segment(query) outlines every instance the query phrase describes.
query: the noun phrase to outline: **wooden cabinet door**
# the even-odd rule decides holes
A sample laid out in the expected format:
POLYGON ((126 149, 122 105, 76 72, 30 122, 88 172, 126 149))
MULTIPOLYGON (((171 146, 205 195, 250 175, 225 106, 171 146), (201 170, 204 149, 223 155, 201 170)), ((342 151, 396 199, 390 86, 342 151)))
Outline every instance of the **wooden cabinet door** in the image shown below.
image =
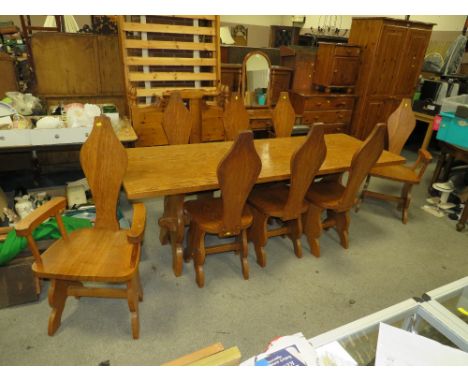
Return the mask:
POLYGON ((372 72, 370 77, 368 95, 387 95, 392 93, 398 70, 398 66, 404 45, 408 28, 399 26, 384 25, 375 55, 375 60, 372 68, 372 72))
POLYGON ((314 75, 315 61, 314 62, 315 56, 306 56, 297 59, 293 76, 292 90, 305 91, 312 89, 313 79, 314 75))
POLYGON ((329 85, 334 86, 354 86, 358 75, 359 67, 359 57, 334 57, 333 62, 332 73, 331 80, 329 85))
POLYGON ((400 56, 400 60, 398 72, 393 93, 394 94, 402 98, 406 97, 411 98, 413 95, 417 80, 419 76, 422 67, 425 54, 429 41, 431 33, 431 30, 419 29, 409 29, 405 43, 405 48, 400 56))

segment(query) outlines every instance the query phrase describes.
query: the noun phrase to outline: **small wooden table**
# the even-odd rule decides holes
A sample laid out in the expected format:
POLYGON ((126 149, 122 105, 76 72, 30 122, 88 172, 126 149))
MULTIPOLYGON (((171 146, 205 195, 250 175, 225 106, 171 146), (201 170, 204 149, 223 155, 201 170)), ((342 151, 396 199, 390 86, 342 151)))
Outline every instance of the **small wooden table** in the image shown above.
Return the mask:
POLYGON ((424 139, 421 148, 426 150, 429 145, 431 138, 432 138, 433 130, 434 115, 427 114, 419 112, 414 112, 415 119, 418 121, 424 122, 428 124, 428 125, 424 139))
MULTIPOLYGON (((182 270, 184 227, 183 206, 185 193, 188 193, 219 189, 216 170, 219 162, 231 146, 233 142, 214 142, 212 143, 134 148, 127 149, 128 157, 128 168, 123 183, 128 199, 133 200, 165 196, 164 214, 160 221, 161 230, 160 235, 161 244, 171 243, 173 256, 173 269, 176 276, 181 276, 182 270)), ((262 161, 262 169, 257 184, 290 179, 290 159, 292 154, 305 140, 304 136, 255 140, 255 145, 262 161)), ((363 142, 345 134, 327 134, 325 138, 327 149, 327 155, 318 175, 342 173, 349 170, 353 155, 363 142)), ((403 164, 406 159, 398 155, 385 151, 377 162, 377 166, 403 164)))

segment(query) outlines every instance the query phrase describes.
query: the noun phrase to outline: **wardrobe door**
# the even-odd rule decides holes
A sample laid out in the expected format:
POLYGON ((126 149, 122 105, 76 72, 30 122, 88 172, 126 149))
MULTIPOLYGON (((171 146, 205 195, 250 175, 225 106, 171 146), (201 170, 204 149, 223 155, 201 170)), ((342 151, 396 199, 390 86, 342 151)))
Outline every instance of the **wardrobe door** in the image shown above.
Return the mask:
POLYGON ((398 74, 396 78, 393 94, 402 98, 412 98, 423 63, 424 58, 431 34, 431 30, 419 29, 409 29, 407 35, 404 52, 400 56, 400 60, 398 74))
POLYGON ((384 25, 375 55, 372 71, 369 83, 368 94, 370 96, 390 95, 395 87, 394 83, 397 78, 398 66, 404 45, 408 28, 399 26, 388 25, 384 25))

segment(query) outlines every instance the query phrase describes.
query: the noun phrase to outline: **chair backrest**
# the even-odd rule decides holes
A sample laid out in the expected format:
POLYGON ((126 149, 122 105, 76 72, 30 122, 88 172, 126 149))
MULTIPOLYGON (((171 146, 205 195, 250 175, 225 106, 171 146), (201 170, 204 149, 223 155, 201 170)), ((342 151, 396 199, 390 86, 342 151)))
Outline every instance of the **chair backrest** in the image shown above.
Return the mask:
POLYGON ((363 144, 360 149, 356 151, 353 157, 348 175, 348 179, 345 191, 339 203, 339 210, 345 210, 350 209, 354 204, 356 196, 363 181, 377 161, 382 153, 384 149, 387 127, 385 123, 378 123, 363 144))
POLYGON ((225 136, 225 140, 230 141, 235 140, 238 134, 242 131, 249 129, 249 116, 244 104, 242 97, 238 93, 233 93, 230 98, 228 102, 225 104, 223 116, 223 120, 225 136))
POLYGON ((119 194, 123 179, 127 169, 127 154, 124 148, 114 132, 109 118, 104 116, 95 117, 92 132, 80 151, 80 162, 91 190, 96 209, 96 217, 95 228, 104 228, 114 230, 119 230, 119 225, 116 212, 119 194))
POLYGON ((247 198, 257 179, 262 167, 261 160, 254 146, 253 135, 252 131, 242 131, 237 137, 231 148, 220 162, 217 169, 218 180, 220 187, 223 206, 223 226, 220 235, 234 235, 240 233, 241 220, 242 212, 244 208, 247 198))
POLYGON ((415 127, 416 121, 412 108, 412 104, 410 99, 404 98, 397 109, 390 115, 387 121, 388 139, 388 150, 395 154, 399 154, 415 127))
POLYGON ((162 125, 168 140, 169 145, 184 144, 188 144, 192 127, 192 118, 190 113, 185 106, 179 92, 172 92, 167 105, 165 108, 163 116, 162 125))
POLYGON ((291 171, 289 196, 283 211, 283 220, 290 220, 299 217, 305 196, 308 189, 313 181, 325 158, 327 151, 324 136, 324 123, 316 123, 311 127, 304 143, 292 154, 290 165, 291 171))
POLYGON ((287 137, 291 136, 291 133, 295 123, 296 115, 294 110, 290 102, 288 92, 281 92, 277 103, 273 111, 273 123, 275 135, 277 137, 287 137))

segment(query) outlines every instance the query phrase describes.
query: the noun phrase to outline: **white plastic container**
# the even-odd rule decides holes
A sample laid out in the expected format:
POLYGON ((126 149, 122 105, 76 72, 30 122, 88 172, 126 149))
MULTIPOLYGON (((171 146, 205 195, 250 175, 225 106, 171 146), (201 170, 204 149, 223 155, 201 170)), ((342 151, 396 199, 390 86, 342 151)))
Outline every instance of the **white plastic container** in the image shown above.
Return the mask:
POLYGON ((440 112, 455 113, 458 106, 468 106, 468 94, 462 94, 464 95, 460 95, 452 97, 445 98, 442 102, 441 108, 440 112))

